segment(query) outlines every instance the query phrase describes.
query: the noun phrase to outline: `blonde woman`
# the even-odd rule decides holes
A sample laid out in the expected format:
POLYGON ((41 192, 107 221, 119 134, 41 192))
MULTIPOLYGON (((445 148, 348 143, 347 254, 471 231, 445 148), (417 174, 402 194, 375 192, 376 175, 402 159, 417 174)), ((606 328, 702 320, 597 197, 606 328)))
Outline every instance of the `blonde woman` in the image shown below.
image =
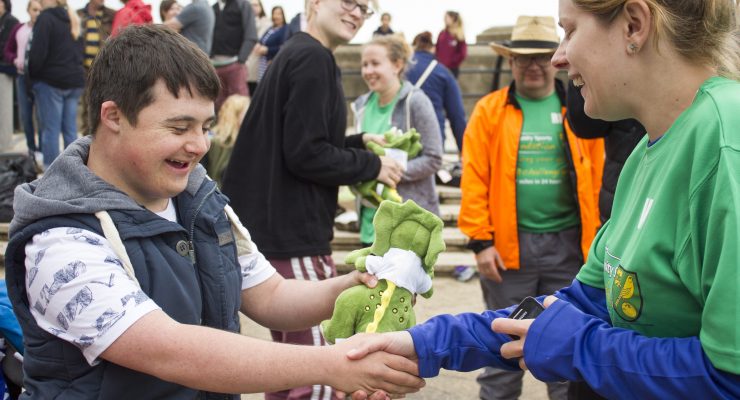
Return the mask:
POLYGON ((248 97, 240 95, 231 95, 225 101, 221 107, 218 114, 218 123, 211 129, 214 135, 211 141, 211 146, 208 152, 207 169, 209 176, 220 185, 223 172, 228 164, 240 127, 249 106, 250 101, 248 97))
MULTIPOLYGON (((352 109, 355 114, 355 123, 356 131, 368 134, 382 134, 394 127, 404 132, 414 128, 420 133, 423 148, 420 154, 409 161, 397 188, 399 194, 404 200, 411 199, 424 208, 439 215, 439 201, 435 186, 434 175, 442 164, 442 146, 438 123, 432 103, 422 90, 417 88, 404 78, 411 56, 411 49, 399 35, 376 36, 362 51, 361 66, 362 77, 370 90, 352 103, 352 109)), ((360 236, 363 244, 370 245, 374 240, 374 231, 372 221, 376 210, 371 204, 363 204, 360 208, 360 236)))
POLYGON ((79 39, 80 27, 78 16, 67 5, 65 0, 40 0, 43 9, 33 28, 32 44, 28 53, 29 78, 33 81, 32 87, 42 128, 41 134, 42 150, 45 167, 50 165, 59 155, 59 134, 62 133, 65 148, 77 138, 77 108, 84 85, 83 52, 79 39))
POLYGON ((444 19, 445 29, 440 32, 438 36, 436 45, 435 56, 439 62, 448 68, 453 74, 457 78, 459 74, 459 67, 467 56, 467 45, 465 40, 464 29, 462 18, 458 12, 452 11, 446 11, 444 19))
POLYGON ((634 118, 646 128, 647 135, 637 146, 621 170, 611 217, 597 234, 586 262, 572 284, 544 300, 544 312, 532 320, 506 319, 512 309, 436 317, 410 331, 387 335, 365 349, 387 349, 406 356, 418 356, 422 377, 436 376, 441 368, 471 371, 485 365, 516 369, 529 369, 536 378, 546 381, 585 381, 600 395, 612 399, 740 399, 740 245, 740 81, 740 61, 733 0, 559 0, 559 17, 565 36, 551 62, 566 71, 583 95, 586 115, 610 121, 634 118))

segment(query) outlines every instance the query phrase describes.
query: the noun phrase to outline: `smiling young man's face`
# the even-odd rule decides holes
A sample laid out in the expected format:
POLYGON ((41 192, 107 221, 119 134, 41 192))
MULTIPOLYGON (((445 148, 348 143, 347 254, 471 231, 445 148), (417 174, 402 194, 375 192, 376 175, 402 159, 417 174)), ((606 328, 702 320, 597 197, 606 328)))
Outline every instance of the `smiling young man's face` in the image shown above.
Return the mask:
POLYGON ((192 95, 182 87, 177 98, 169 92, 163 82, 158 81, 152 89, 154 101, 139 112, 135 127, 124 117, 120 118, 120 128, 112 142, 116 149, 110 149, 109 156, 116 167, 112 183, 142 205, 153 211, 159 211, 167 205, 168 199, 177 195, 185 190, 189 175, 209 149, 208 131, 214 120, 214 104, 212 100, 199 95, 194 90, 192 95))
POLYGON ((313 17, 316 19, 315 23, 319 31, 320 39, 323 44, 333 50, 335 48, 340 45, 349 43, 354 37, 363 25, 365 20, 358 6, 353 11, 347 11, 343 3, 354 6, 355 2, 361 6, 368 7, 368 0, 314 0, 313 5, 316 11, 313 17))

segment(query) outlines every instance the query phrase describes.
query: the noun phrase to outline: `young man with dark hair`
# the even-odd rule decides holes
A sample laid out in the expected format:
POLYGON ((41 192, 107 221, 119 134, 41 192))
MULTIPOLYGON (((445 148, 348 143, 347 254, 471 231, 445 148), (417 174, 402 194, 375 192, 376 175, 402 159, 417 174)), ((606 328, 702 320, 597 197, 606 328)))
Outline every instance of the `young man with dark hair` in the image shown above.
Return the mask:
POLYGON ((129 27, 107 43, 92 65, 88 98, 94 135, 79 139, 62 154, 41 179, 18 188, 6 259, 6 275, 9 294, 23 331, 25 348, 24 363, 26 396, 38 398, 113 399, 212 398, 238 399, 238 395, 215 394, 268 391, 315 383, 333 385, 343 390, 380 389, 398 393, 411 392, 423 385, 412 362, 386 353, 366 363, 350 362, 344 355, 355 341, 324 349, 276 344, 239 335, 239 311, 267 327, 289 330, 307 327, 330 316, 336 296, 347 287, 361 283, 375 284, 372 276, 356 273, 317 283, 284 280, 265 259, 198 161, 209 148, 207 131, 215 117, 213 102, 219 91, 219 81, 206 55, 183 37, 161 26, 129 27))

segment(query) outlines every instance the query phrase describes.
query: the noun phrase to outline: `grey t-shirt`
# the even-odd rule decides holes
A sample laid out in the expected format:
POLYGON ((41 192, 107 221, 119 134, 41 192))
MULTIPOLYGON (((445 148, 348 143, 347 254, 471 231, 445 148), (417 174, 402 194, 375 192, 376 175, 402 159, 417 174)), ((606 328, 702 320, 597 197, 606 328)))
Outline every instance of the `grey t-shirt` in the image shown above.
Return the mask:
POLYGON ((176 18, 182 26, 180 33, 186 38, 193 42, 208 55, 210 54, 214 27, 215 23, 215 16, 213 11, 206 0, 193 0, 192 4, 187 5, 176 18))

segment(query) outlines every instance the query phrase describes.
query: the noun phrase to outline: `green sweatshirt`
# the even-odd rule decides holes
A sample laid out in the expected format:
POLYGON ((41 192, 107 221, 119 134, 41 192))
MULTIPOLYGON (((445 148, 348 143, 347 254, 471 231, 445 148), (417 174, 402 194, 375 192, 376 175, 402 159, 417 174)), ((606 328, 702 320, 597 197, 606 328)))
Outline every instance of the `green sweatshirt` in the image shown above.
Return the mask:
POLYGON ((576 278, 583 283, 605 289, 607 306, 613 326, 634 330, 649 337, 699 337, 703 348, 715 367, 736 374, 740 371, 740 83, 715 76, 702 84, 692 105, 683 112, 658 142, 648 147, 646 137, 632 153, 620 175, 611 218, 596 237, 586 264, 576 278))

